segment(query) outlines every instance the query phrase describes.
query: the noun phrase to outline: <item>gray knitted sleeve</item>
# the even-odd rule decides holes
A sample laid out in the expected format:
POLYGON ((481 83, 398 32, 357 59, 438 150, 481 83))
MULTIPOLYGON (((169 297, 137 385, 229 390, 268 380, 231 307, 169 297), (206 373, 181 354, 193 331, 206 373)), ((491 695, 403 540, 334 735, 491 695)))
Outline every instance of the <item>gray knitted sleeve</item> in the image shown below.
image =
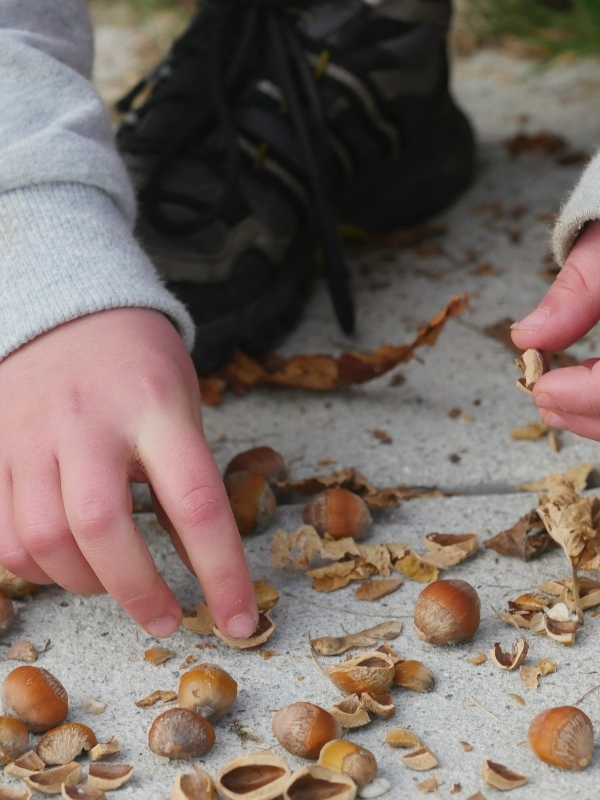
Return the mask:
POLYGON ((562 209, 553 232, 553 252, 559 265, 562 266, 586 223, 600 218, 600 152, 598 152, 587 167, 562 209))
POLYGON ((193 345, 194 325, 184 306, 164 288, 152 265, 132 236, 135 203, 128 176, 116 151, 106 109, 90 81, 94 44, 85 0, 0 0, 0 213, 0 359, 34 337, 66 321, 101 310, 125 306, 150 308, 163 312, 174 322, 189 348, 193 345))

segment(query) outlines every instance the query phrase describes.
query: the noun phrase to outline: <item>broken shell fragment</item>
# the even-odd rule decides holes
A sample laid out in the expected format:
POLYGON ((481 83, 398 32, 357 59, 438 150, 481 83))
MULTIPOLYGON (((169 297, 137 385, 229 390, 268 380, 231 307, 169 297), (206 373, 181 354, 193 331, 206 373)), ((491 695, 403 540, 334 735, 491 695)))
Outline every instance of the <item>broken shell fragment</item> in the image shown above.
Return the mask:
POLYGON ((297 756, 305 758, 317 758, 323 746, 328 742, 341 736, 341 725, 329 712, 314 704, 307 702, 297 702, 284 707, 275 713, 272 723, 273 733, 280 744, 289 752, 297 756))
POLYGON ((106 710, 106 703, 102 701, 92 697, 86 697, 82 702, 82 707, 86 712, 98 715, 102 713, 106 710))
POLYGON ((21 789, 6 785, 0 785, 0 800, 30 800, 31 796, 31 790, 27 787, 21 789))
POLYGON ((134 771, 134 767, 127 764, 116 764, 110 763, 106 764, 96 763, 90 764, 88 775, 88 783, 91 787, 107 791, 116 789, 124 785, 131 777, 134 771))
POLYGON ((513 670, 520 666, 524 661, 528 651, 528 642, 524 639, 522 639, 512 645, 510 652, 502 650, 500 643, 496 642, 490 652, 490 660, 499 668, 505 670, 513 670))
POLYGON ((9 716, 14 716, 22 720, 30 731, 37 732, 43 732, 60 724, 66 717, 68 713, 68 699, 67 692, 59 681, 48 671, 42 668, 30 666, 20 666, 11 671, 5 679, 2 688, 2 695, 5 713, 9 716))
POLYGON ((14 760, 23 754, 27 749, 29 742, 29 733, 24 723, 19 719, 12 717, 0 717, 0 766, 3 766, 14 760))
POLYGON ((435 687, 435 680, 433 674, 425 665, 418 661, 414 660, 396 662, 393 683, 413 691, 425 693, 433 691, 435 687))
POLYGON ((497 763, 490 760, 484 760, 482 770, 482 778, 491 787, 504 791, 513 789, 523 785, 528 782, 529 778, 514 772, 503 765, 497 763))
POLYGON ((409 729, 403 728, 390 729, 386 735, 385 742, 393 748, 413 748, 416 750, 423 746, 418 737, 409 729))
POLYGON ((528 611, 541 611, 552 604, 553 599, 547 595, 539 593, 526 593, 517 597, 515 601, 509 601, 509 609, 513 610, 528 611))
POLYGON ((357 789, 356 785, 351 778, 318 765, 309 765, 298 770, 291 775, 284 790, 284 800, 321 800, 325 798, 329 800, 354 800, 357 789))
POLYGON ((360 789, 358 793, 358 797, 368 800, 372 798, 377 798, 387 793, 391 787, 390 781, 386 778, 378 777, 374 781, 360 789))
POLYGON ((419 638, 436 645, 454 645, 472 638, 480 624, 480 599, 474 588, 463 580, 438 580, 425 587, 416 601, 414 612, 414 622, 419 638))
POLYGON ((98 743, 93 731, 88 727, 79 723, 66 723, 46 732, 40 739, 35 751, 45 764, 54 765, 65 765, 71 762, 84 751, 88 751, 98 743))
POLYGON ((229 646, 236 649, 248 649, 259 646, 268 640, 274 632, 276 627, 275 623, 271 618, 269 612, 260 612, 257 626, 253 634, 246 639, 234 639, 227 636, 215 627, 213 628, 213 632, 218 638, 229 646))
POLYGON ((590 718, 581 710, 572 706, 562 706, 549 709, 538 714, 531 722, 528 733, 528 741, 535 755, 544 762, 561 768, 575 770, 582 769, 590 763, 593 753, 593 727, 590 718))
POLYGON ((354 694, 345 698, 328 710, 331 715, 339 722, 341 726, 347 729, 360 727, 371 722, 370 718, 358 695, 354 694))
POLYGON ((210 663, 202 663, 194 667, 180 677, 177 699, 180 707, 191 709, 211 722, 215 722, 221 719, 230 710, 234 703, 237 695, 237 683, 226 671, 216 664, 210 663))
POLYGON ((302 518, 305 523, 313 526, 320 535, 328 534, 335 539, 350 537, 356 540, 364 533, 372 521, 370 513, 364 501, 359 495, 342 488, 329 488, 319 494, 305 506, 302 512, 302 518))
POLYGON ((242 452, 236 455, 229 463, 225 471, 226 476, 232 473, 242 471, 246 471, 260 474, 270 483, 287 480, 288 474, 288 470, 282 455, 270 447, 266 446, 260 446, 242 452))
POLYGON ((275 496, 266 478, 259 473, 247 471, 238 471, 225 475, 224 483, 231 507, 239 532, 242 536, 260 532, 268 526, 275 516, 276 512, 276 501, 275 496))
POLYGON ((527 350, 515 359, 515 363, 524 376, 517 381, 517 387, 531 394, 533 388, 535 384, 550 368, 543 354, 537 349, 532 348, 527 350))
POLYGON ((38 772, 44 770, 45 765, 34 750, 30 750, 14 761, 7 764, 4 770, 5 774, 17 778, 23 778, 38 772))
POLYGON ((144 659, 156 666, 160 665, 172 658, 175 654, 174 652, 166 648, 159 646, 148 649, 144 653, 144 659))
POLYGON ((391 718, 395 716, 396 710, 392 697, 389 693, 379 694, 361 693, 360 698, 361 704, 365 709, 382 718, 387 719, 391 718))
POLYGON ((0 589, 12 598, 21 598, 29 595, 36 591, 39 587, 38 585, 25 580, 14 574, 0 564, 0 589))
POLYGON ((336 687, 346 694, 365 693, 383 694, 388 692, 393 680, 395 672, 395 662, 394 658, 380 651, 369 651, 335 665, 327 665, 326 670, 327 677, 333 682, 336 687))
POLYGON ((328 742, 323 747, 319 755, 318 764, 339 773, 349 776, 356 784, 359 789, 373 781, 377 773, 377 762, 371 751, 353 742, 339 739, 328 742))
POLYGON ((558 603, 544 612, 543 618, 546 635, 558 642, 565 645, 570 646, 574 644, 577 633, 583 624, 578 619, 573 618, 568 608, 565 603, 558 603))
POLYGON ((106 795, 102 790, 91 787, 86 784, 79 784, 75 786, 68 786, 64 784, 61 788, 61 796, 66 800, 106 800, 106 795))
POLYGON ((403 764, 411 769, 418 771, 427 771, 437 766, 439 762, 427 747, 422 746, 400 758, 403 764))
POLYGON ((284 760, 276 754, 267 751, 250 755, 243 755, 230 762, 220 769, 217 775, 216 782, 218 792, 231 800, 273 800, 280 797, 289 778, 291 773, 284 760))
POLYGON ((70 786, 79 784, 82 777, 82 769, 80 765, 75 762, 69 764, 56 767, 24 777, 24 782, 31 790, 45 794, 60 794, 63 783, 70 786))
POLYGON ((217 793, 215 785, 212 779, 209 775, 194 764, 194 773, 177 773, 172 789, 171 796, 172 800, 217 800, 217 793))
POLYGON ((104 759, 121 751, 121 744, 112 736, 108 741, 97 744, 89 750, 88 757, 90 761, 96 761, 104 759))
POLYGON ((278 602, 280 598, 276 589, 266 580, 258 580, 253 582, 256 603, 259 610, 265 612, 273 608, 278 602))
POLYGON ((169 758, 190 758, 199 756, 206 752, 213 746, 215 739, 215 734, 211 723, 199 714, 189 709, 181 708, 173 708, 164 712, 155 719, 150 728, 148 736, 149 747, 155 754, 169 758))

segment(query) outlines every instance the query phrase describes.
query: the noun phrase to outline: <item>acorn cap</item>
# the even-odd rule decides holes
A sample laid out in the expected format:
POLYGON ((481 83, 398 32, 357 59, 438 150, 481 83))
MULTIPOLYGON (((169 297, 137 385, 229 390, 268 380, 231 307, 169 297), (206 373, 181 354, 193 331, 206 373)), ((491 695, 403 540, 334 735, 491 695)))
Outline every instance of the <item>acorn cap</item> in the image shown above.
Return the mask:
POLYGON ((290 775, 290 771, 284 760, 277 754, 267 751, 245 755, 238 757, 221 768, 216 776, 216 784, 218 792, 230 800, 273 800, 280 797, 290 775))

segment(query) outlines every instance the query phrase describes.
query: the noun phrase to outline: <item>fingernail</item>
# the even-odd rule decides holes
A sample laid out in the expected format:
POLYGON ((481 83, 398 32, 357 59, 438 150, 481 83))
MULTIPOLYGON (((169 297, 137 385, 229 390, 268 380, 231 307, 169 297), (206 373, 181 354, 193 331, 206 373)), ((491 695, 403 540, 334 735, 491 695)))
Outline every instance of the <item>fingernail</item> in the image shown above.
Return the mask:
POLYGON ((511 330, 517 329, 538 329, 545 325, 548 321, 549 317, 549 312, 546 310, 541 308, 537 308, 523 319, 511 325, 511 330))
POLYGON ((541 418, 544 424, 550 427, 558 428, 562 428, 566 427, 564 418, 556 413, 549 411, 541 414, 541 418))
POLYGON ((557 405, 553 398, 547 393, 535 394, 535 402, 536 406, 540 409, 546 409, 548 410, 557 408, 557 405))
POLYGON ((179 627, 179 620, 172 616, 169 615, 155 620, 143 627, 153 636, 160 638, 166 638, 173 634, 179 627))
POLYGON ((230 619, 226 624, 226 631, 229 636, 240 639, 247 638, 256 630, 257 620, 249 613, 242 613, 230 619))

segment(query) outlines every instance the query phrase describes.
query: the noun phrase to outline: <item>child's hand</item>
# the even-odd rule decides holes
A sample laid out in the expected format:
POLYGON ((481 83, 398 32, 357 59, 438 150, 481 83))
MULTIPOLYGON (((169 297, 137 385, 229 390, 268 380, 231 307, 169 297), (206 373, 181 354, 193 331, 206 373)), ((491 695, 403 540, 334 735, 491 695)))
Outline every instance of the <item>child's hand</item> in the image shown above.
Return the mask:
MULTIPOLYGON (((516 345, 522 349, 535 348, 544 351, 554 351, 566 348, 582 338, 600 320, 600 219, 589 224, 573 248, 562 270, 537 309, 514 327, 512 337, 516 345)), ((600 364, 598 359, 589 359, 578 366, 558 369, 543 376, 534 386, 533 397, 544 423, 553 427, 564 428, 584 437, 600 441, 600 364)))
POLYGON ((218 470, 202 434, 198 385, 193 365, 175 328, 160 312, 146 309, 123 308, 95 313, 57 327, 15 351, 0 364, 0 562, 17 575, 36 583, 54 582, 78 594, 108 591, 134 620, 154 636, 168 636, 179 627, 183 612, 158 570, 131 517, 130 482, 150 482, 162 508, 156 509, 170 529, 178 552, 197 574, 218 627, 233 637, 246 637, 254 630, 258 616, 252 586, 241 542, 218 470))

